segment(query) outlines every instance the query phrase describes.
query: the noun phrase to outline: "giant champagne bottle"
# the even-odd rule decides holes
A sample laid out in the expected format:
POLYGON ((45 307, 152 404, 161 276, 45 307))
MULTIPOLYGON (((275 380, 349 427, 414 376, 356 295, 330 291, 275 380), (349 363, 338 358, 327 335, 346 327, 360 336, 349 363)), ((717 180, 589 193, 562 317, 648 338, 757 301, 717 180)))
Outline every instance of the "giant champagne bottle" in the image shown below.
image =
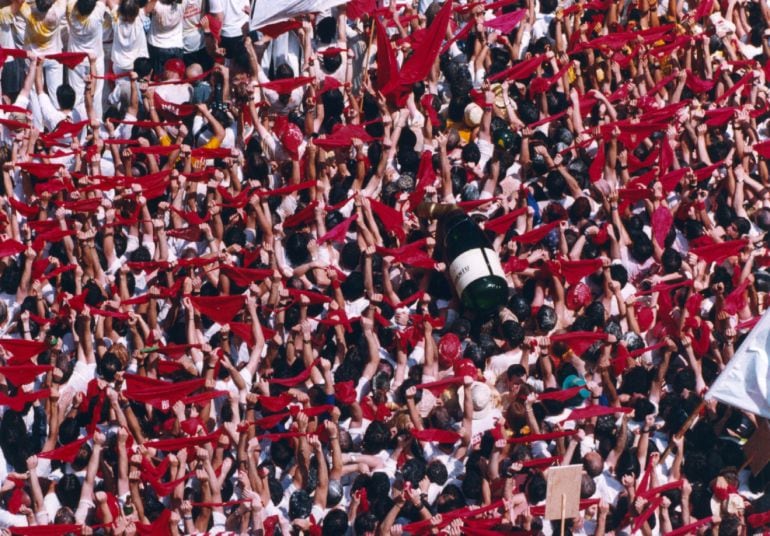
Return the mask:
POLYGON ((508 301, 508 287, 500 260, 492 245, 478 225, 457 205, 428 203, 423 202, 417 207, 415 213, 420 217, 439 220, 437 232, 437 245, 444 258, 450 279, 463 304, 468 308, 482 314, 492 313, 508 301))

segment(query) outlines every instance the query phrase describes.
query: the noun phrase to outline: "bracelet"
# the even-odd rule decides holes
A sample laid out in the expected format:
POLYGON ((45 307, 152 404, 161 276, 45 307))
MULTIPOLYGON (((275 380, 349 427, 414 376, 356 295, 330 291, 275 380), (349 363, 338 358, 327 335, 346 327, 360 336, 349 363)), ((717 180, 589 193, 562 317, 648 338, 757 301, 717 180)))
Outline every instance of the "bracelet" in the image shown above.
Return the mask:
POLYGON ((621 170, 625 170, 628 169, 628 165, 622 165, 620 166, 621 170))
POLYGON ((186 515, 182 517, 184 518, 182 519, 187 520, 191 520, 194 518, 190 515, 186 515))

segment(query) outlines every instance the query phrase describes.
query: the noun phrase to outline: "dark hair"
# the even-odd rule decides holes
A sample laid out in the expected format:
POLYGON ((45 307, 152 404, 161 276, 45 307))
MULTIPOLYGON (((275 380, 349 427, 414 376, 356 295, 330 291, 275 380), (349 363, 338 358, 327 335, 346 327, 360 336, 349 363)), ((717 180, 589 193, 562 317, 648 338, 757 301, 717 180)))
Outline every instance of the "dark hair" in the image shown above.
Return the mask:
POLYGON ((365 289, 363 274, 360 272, 356 271, 350 273, 346 279, 342 282, 340 288, 346 301, 354 301, 360 298, 364 295, 365 289))
POLYGON ((426 473, 430 482, 437 484, 441 486, 445 484, 448 478, 448 474, 446 466, 438 460, 433 460, 428 464, 426 469, 426 473))
POLYGON ((545 479, 541 473, 534 473, 527 483, 525 492, 527 499, 530 504, 537 504, 546 499, 546 492, 547 484, 545 479))
MULTIPOLYGON (((139 15, 140 7, 135 0, 121 0, 118 7, 118 14, 120 18, 130 23, 134 22, 137 16, 139 15)), ((141 65, 146 59, 149 64, 148 58, 137 58, 134 62, 134 69, 140 77, 146 76, 149 72, 149 71, 141 73, 136 68, 138 61, 141 65)))
POLYGON ((665 274, 677 273, 681 267, 682 261, 681 255, 675 250, 671 248, 665 248, 661 257, 661 263, 665 274))
POLYGON ((290 463, 294 456, 294 452, 291 446, 287 440, 279 440, 281 441, 271 442, 270 451, 271 460, 279 467, 285 468, 290 463))
POLYGON ((98 369, 99 375, 107 381, 110 382, 114 381, 116 373, 122 370, 122 364, 119 358, 112 352, 108 351, 101 359, 98 365, 98 369))
POLYGON ((333 41, 337 33, 337 25, 335 17, 325 17, 316 24, 316 35, 321 42, 327 44, 333 41))
POLYGON ((628 281, 628 273, 626 269, 623 265, 619 264, 611 264, 609 269, 610 273, 611 279, 615 281, 619 284, 621 288, 625 287, 628 281))
POLYGON ((651 240, 644 235, 638 235, 633 238, 633 242, 630 251, 631 256, 639 263, 644 263, 653 255, 653 246, 651 240))
POLYGON ((478 470, 468 470, 465 475, 462 482, 462 491, 466 498, 476 501, 482 501, 482 487, 483 477, 478 470))
POLYGON ((524 322, 530 317, 531 311, 531 304, 525 297, 520 294, 515 294, 509 299, 508 308, 510 309, 520 322, 524 322))
POLYGON ((520 323, 512 320, 507 320, 501 324, 501 330, 506 340, 511 347, 516 347, 522 344, 524 340, 525 334, 524 330, 520 323))
POLYGON ((76 101, 76 95, 74 90, 69 84, 63 84, 56 88, 56 94, 60 109, 64 109, 69 110, 73 109, 76 101))
POLYGON ((310 255, 307 247, 311 237, 306 233, 295 233, 286 238, 286 253, 289 260, 293 266, 298 266, 307 262, 310 260, 310 255))
POLYGON ((55 493, 61 505, 75 510, 77 507, 80 499, 81 489, 81 484, 77 476, 71 472, 62 476, 55 486, 55 493))
POLYGON ((417 458, 413 458, 406 461, 402 467, 401 472, 405 481, 409 482, 415 490, 419 486, 420 482, 426 475, 426 463, 421 459, 417 458))
POLYGON ((550 171, 546 177, 545 183, 549 199, 558 200, 563 197, 567 186, 565 179, 559 171, 550 171))
POLYGON ((322 536, 339 536, 346 533, 349 527, 348 516, 343 510, 335 509, 328 513, 323 520, 322 531, 322 536))
POLYGON ((474 142, 470 142, 464 146, 461 151, 461 157, 463 161, 467 163, 478 164, 480 160, 481 156, 480 150, 474 142))
POLYGON ((53 6, 55 0, 35 0, 35 5, 38 11, 44 14, 53 6))
POLYGON ((364 435, 362 446, 363 451, 368 454, 375 454, 387 448, 390 441, 390 431, 382 422, 375 421, 368 426, 364 435))
POLYGON ((307 518, 311 514, 313 502, 309 494, 303 490, 299 490, 292 493, 289 502, 289 519, 302 519, 307 518))
POLYGON ((96 0, 76 0, 76 8, 79 13, 84 16, 90 15, 93 11, 96 5, 96 0))
POLYGON ((539 308, 536 318, 537 322, 540 329, 544 331, 549 331, 555 327, 557 322, 557 319, 555 311, 551 306, 544 305, 539 308))

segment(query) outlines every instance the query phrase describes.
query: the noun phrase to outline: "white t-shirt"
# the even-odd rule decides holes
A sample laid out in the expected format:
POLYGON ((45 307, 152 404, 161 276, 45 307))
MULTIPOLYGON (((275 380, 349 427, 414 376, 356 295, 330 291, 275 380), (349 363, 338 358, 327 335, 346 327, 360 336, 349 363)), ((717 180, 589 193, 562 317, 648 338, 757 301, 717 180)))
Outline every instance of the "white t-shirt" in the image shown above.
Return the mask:
POLYGON ((103 44, 103 32, 105 16, 107 12, 107 8, 103 2, 96 2, 94 9, 89 15, 83 16, 77 11, 75 1, 71 1, 68 5, 67 14, 67 20, 69 27, 69 32, 68 49, 72 52, 94 52, 100 57, 104 55, 103 44))
MULTIPOLYGON (((204 47, 204 35, 202 30, 199 25, 201 18, 204 14, 202 8, 202 0, 185 0, 183 3, 184 8, 183 29, 183 39, 185 52, 196 52, 204 47)), ((209 0, 209 12, 213 14, 222 13, 223 9, 221 0, 209 0)))
POLYGON ((191 101, 192 89, 189 83, 185 83, 183 84, 170 84, 158 86, 155 92, 159 97, 165 101, 175 104, 183 104, 191 101))
POLYGON ((182 24, 184 12, 182 6, 176 3, 170 4, 165 4, 158 1, 155 6, 151 16, 151 25, 148 37, 148 43, 153 46, 164 49, 177 48, 183 48, 183 35, 182 24))
POLYGON ((249 22, 249 17, 245 10, 249 5, 248 0, 223 0, 223 23, 221 33, 221 37, 237 37, 242 35, 242 27, 249 22))
POLYGON ((133 69, 134 60, 139 57, 149 57, 147 46, 147 37, 144 30, 144 15, 142 11, 133 22, 128 22, 119 17, 116 9, 112 11, 113 21, 113 42, 111 56, 112 61, 115 66, 125 71, 129 71, 133 69))

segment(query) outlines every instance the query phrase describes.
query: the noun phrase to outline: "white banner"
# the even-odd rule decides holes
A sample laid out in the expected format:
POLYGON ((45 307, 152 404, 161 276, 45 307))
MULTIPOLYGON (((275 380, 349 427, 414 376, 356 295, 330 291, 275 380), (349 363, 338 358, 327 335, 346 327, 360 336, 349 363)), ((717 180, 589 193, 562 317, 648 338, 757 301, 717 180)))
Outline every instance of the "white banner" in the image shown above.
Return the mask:
POLYGON ((770 356, 770 311, 766 311, 733 356, 724 370, 717 379, 706 394, 705 399, 715 399, 726 404, 766 418, 770 418, 770 393, 767 388, 770 380, 770 369, 768 365, 768 356, 770 356))
POLYGON ((256 30, 262 27, 291 19, 303 15, 328 11, 330 9, 339 5, 346 4, 349 0, 256 0, 253 5, 250 22, 250 30, 256 30))

